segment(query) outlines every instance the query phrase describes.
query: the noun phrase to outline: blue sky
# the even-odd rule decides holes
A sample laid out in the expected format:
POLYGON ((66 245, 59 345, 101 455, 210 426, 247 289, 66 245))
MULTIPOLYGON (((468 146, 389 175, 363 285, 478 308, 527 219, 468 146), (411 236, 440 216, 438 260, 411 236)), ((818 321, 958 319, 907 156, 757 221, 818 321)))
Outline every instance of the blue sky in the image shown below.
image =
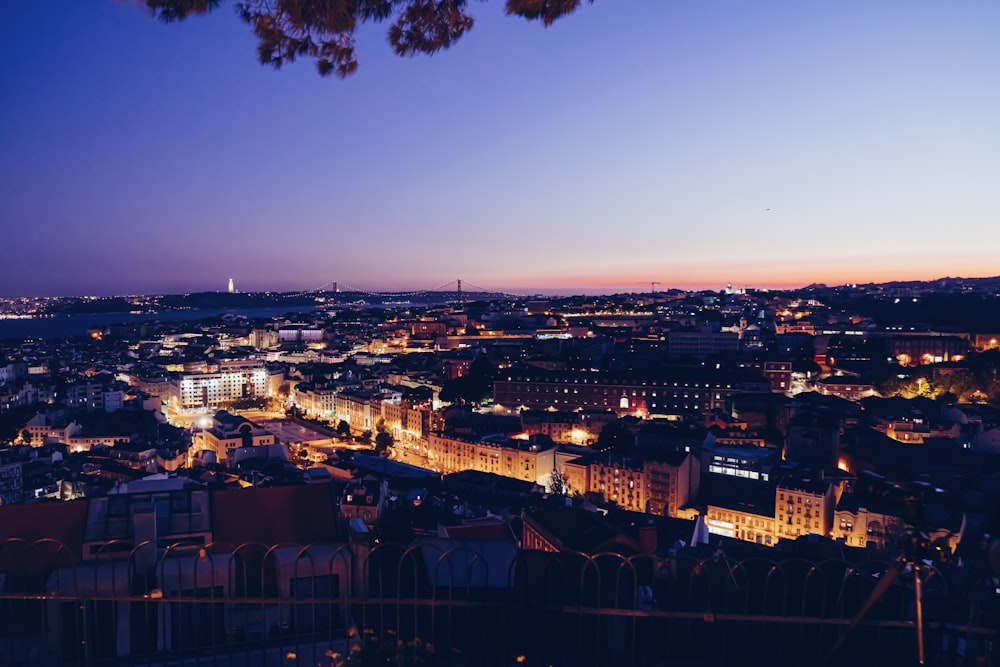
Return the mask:
POLYGON ((598 0, 548 28, 504 15, 500 0, 473 3, 476 25, 454 48, 431 57, 397 58, 385 42, 386 25, 366 26, 358 34, 359 72, 347 81, 319 77, 308 60, 275 71, 256 64, 255 39, 227 2, 215 14, 165 26, 127 2, 55 0, 11 3, 0 26, 0 230, 0 294, 138 293, 223 289, 230 276, 240 289, 311 289, 332 280, 366 289, 427 289, 457 278, 496 290, 635 291, 654 279, 666 286, 777 286, 1000 274, 995 252, 1000 245, 1000 4, 995 2, 847 1, 598 0))

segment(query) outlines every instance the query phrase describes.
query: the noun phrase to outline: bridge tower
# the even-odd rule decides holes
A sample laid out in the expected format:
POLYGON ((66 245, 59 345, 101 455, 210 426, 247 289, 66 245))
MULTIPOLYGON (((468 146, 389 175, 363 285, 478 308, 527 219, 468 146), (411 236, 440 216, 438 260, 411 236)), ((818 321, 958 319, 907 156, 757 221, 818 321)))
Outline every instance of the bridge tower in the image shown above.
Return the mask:
POLYGON ((460 309, 464 309, 464 303, 462 289, 462 280, 457 278, 457 291, 459 306, 460 309))

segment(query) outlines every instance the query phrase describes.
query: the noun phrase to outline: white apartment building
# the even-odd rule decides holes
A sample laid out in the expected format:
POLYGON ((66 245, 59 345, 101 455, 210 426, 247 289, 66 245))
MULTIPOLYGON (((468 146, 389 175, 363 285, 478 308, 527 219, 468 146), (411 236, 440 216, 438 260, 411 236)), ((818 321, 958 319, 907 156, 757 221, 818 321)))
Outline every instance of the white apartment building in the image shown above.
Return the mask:
POLYGON ((260 361, 225 361, 218 364, 218 371, 213 373, 188 373, 180 375, 176 382, 177 408, 183 413, 199 412, 208 409, 213 409, 232 401, 248 398, 259 398, 268 396, 269 375, 267 370, 260 361))

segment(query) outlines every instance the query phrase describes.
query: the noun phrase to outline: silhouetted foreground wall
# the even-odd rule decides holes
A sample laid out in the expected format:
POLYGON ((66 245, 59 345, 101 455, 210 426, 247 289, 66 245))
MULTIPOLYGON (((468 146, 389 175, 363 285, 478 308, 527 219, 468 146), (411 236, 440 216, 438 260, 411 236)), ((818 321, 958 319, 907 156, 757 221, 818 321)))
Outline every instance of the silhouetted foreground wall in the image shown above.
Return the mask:
MULTIPOLYGON (((708 558, 562 554, 518 551, 506 543, 426 539, 408 547, 389 545, 174 545, 159 552, 153 544, 109 544, 85 559, 76 558, 58 541, 0 541, 0 665, 183 665, 564 665, 568 666, 739 665, 916 665, 917 645, 912 571, 901 573, 852 630, 851 622, 868 600, 889 564, 750 559, 737 563, 720 554, 708 558)), ((995 581, 959 569, 947 572, 927 568, 922 578, 927 665, 981 665, 996 641, 999 597, 995 581)))

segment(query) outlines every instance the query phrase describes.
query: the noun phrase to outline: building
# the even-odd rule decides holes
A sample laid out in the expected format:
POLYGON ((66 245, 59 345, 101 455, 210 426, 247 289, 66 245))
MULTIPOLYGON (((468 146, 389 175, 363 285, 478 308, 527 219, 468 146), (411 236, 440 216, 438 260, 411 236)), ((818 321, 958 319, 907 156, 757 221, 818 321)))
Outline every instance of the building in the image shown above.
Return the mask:
POLYGON ((687 413, 705 413, 724 408, 727 398, 741 392, 771 392, 770 383, 757 373, 735 373, 678 366, 660 375, 618 374, 600 372, 552 371, 524 366, 510 369, 494 382, 494 401, 501 409, 511 411, 529 409, 564 411, 578 410, 611 410, 620 415, 665 416, 687 413))
POLYGON ((527 550, 543 551, 552 553, 568 551, 595 555, 609 552, 624 553, 636 553, 644 551, 642 537, 655 548, 655 529, 641 526, 639 539, 627 534, 597 513, 574 507, 527 511, 522 514, 522 549, 527 550))
POLYGON ((339 516, 345 520, 360 519, 369 527, 373 527, 381 514, 388 491, 387 483, 374 480, 353 480, 344 488, 339 505, 339 516))
POLYGON ((544 435, 559 443, 568 443, 578 445, 591 445, 596 442, 604 426, 618 418, 614 411, 587 410, 569 411, 523 410, 520 414, 523 433, 530 435, 544 435))
MULTIPOLYGON (((0 640, 4 664, 30 654, 33 664, 172 664, 198 654, 233 663, 252 652, 264 664, 281 664, 293 648, 299 658, 315 665, 331 652, 350 653, 349 636, 357 636, 347 599, 366 589, 363 578, 355 577, 351 554, 338 546, 335 498, 330 484, 214 492, 177 485, 180 480, 160 480, 138 491, 85 500, 4 507, 0 523, 0 585, 7 596, 24 589, 11 587, 11 581, 31 581, 51 597, 0 640)), ((10 596, 6 598, 5 609, 18 609, 10 596)))
POLYGON ((324 330, 315 328, 305 325, 293 325, 291 326, 284 326, 278 329, 277 334, 279 344, 292 343, 306 344, 313 343, 313 344, 322 342, 324 337, 324 330))
POLYGON ((279 343, 279 336, 277 330, 262 328, 256 328, 251 330, 249 337, 249 342, 250 346, 258 350, 263 350, 278 347, 279 343))
POLYGON ((504 435, 489 436, 479 440, 462 438, 455 435, 440 433, 430 433, 427 439, 427 462, 432 468, 446 474, 467 470, 477 470, 548 486, 551 474, 555 467, 555 444, 537 439, 525 440, 510 438, 504 435))
POLYGON ((918 416, 903 418, 890 420, 884 427, 876 427, 880 431, 884 428, 885 435, 894 440, 909 444, 924 444, 926 439, 947 438, 958 438, 961 433, 961 426, 956 423, 950 423, 944 424, 918 416))
POLYGON ((444 425, 438 422, 440 414, 435 412, 430 402, 417 402, 404 400, 402 404, 405 410, 405 415, 404 435, 408 435, 414 438, 426 439, 433 430, 440 428, 444 425))
POLYGON ((0 505, 7 505, 21 503, 23 496, 23 462, 5 457, 0 457, 0 505))
POLYGON ((182 373, 174 382, 173 396, 175 409, 182 414, 195 414, 203 412, 207 409, 215 409, 242 399, 264 398, 268 396, 269 374, 262 362, 251 360, 219 361, 217 372, 193 373, 182 373))
POLYGON ((196 434, 193 449, 200 452, 205 451, 213 452, 220 463, 232 462, 238 449, 243 448, 267 446, 277 444, 276 437, 256 424, 242 417, 233 415, 226 411, 219 411, 212 417, 212 425, 196 434))
POLYGON ((770 485, 765 486, 738 479, 715 479, 705 485, 705 495, 708 501, 705 507, 704 522, 709 533, 769 546, 776 546, 774 492, 770 485))
POLYGON ((794 539, 802 535, 813 533, 828 536, 832 534, 834 510, 836 506, 836 485, 829 481, 820 479, 816 480, 791 476, 787 476, 779 482, 776 491, 774 522, 778 539, 794 539))
POLYGON ((442 366, 447 380, 453 380, 468 374, 472 363, 470 359, 462 359, 446 359, 442 361, 442 366))
POLYGON ((588 489, 591 493, 598 495, 607 502, 613 502, 627 510, 638 512, 646 512, 648 497, 648 486, 642 461, 617 457, 602 457, 590 462, 589 481, 590 485, 588 489))
POLYGON ((689 513, 683 510, 698 493, 700 486, 701 469, 696 456, 686 452, 666 452, 660 455, 646 454, 643 462, 647 499, 645 510, 652 514, 683 518, 690 518, 689 513))
POLYGON ((740 341, 739 334, 732 332, 716 332, 707 326, 697 331, 671 331, 667 336, 668 354, 671 359, 687 358, 702 359, 725 352, 735 352, 739 350, 740 341))
POLYGON ((14 361, 0 367, 0 386, 26 376, 27 374, 27 364, 14 361))
POLYGON ((566 493, 573 495, 586 493, 590 488, 590 467, 592 452, 587 448, 573 446, 561 445, 556 454, 556 467, 561 472, 566 493))
POLYGON ((111 447, 130 441, 131 436, 124 433, 86 434, 82 425, 75 421, 58 427, 47 427, 48 421, 45 415, 37 415, 29 421, 26 429, 31 435, 30 444, 35 447, 40 447, 48 443, 58 442, 66 445, 70 452, 77 452, 88 451, 95 446, 106 446, 111 447))
POLYGON ((410 337, 416 339, 422 339, 429 340, 434 339, 447 333, 447 325, 443 322, 432 321, 420 321, 412 323, 410 329, 410 337))
POLYGON ((772 471, 780 462, 780 452, 775 448, 722 445, 705 445, 701 453, 701 467, 705 474, 749 480, 762 483, 772 482, 772 471))
POLYGON ((767 380, 771 383, 772 391, 779 393, 786 393, 791 389, 791 385, 793 370, 792 361, 765 361, 763 364, 762 373, 767 380))
POLYGON ((170 400, 172 392, 176 394, 176 389, 168 378, 164 376, 146 377, 134 373, 127 376, 128 384, 151 397, 158 398, 165 402, 170 400))
POLYGON ((946 335, 922 334, 924 335, 894 335, 889 340, 890 353, 901 365, 908 366, 925 365, 946 362, 959 361, 967 355, 969 347, 969 339, 960 336, 946 335))
POLYGON ((725 428, 714 426, 706 438, 706 443, 711 446, 751 447, 768 448, 781 448, 774 442, 777 438, 775 433, 753 429, 737 427, 725 428))
POLYGON ((104 387, 103 383, 86 381, 88 382, 78 382, 67 385, 64 389, 64 395, 63 399, 67 406, 71 408, 86 410, 90 412, 103 408, 103 402, 101 397, 104 387))
POLYGON ((819 393, 826 396, 836 396, 851 401, 858 401, 864 398, 877 395, 872 383, 864 382, 859 379, 846 376, 831 376, 817 381, 816 388, 819 393))
POLYGON ((847 546, 867 548, 884 548, 889 543, 899 539, 902 535, 904 524, 899 515, 899 507, 893 503, 874 498, 865 498, 855 493, 845 492, 841 497, 835 509, 832 530, 833 538, 844 540, 847 546))
POLYGON ((983 351, 1000 348, 1000 333, 981 333, 974 336, 972 342, 972 347, 978 351, 983 351))
POLYGON ((159 469, 159 458, 156 448, 150 444, 139 441, 133 442, 120 442, 110 449, 109 454, 111 460, 133 469, 155 474, 159 469))
POLYGON ((806 412, 792 416, 788 423, 784 459, 820 468, 830 468, 835 466, 838 459, 840 440, 840 422, 835 416, 825 413, 806 412))
POLYGON ((375 424, 381 416, 381 395, 376 391, 351 389, 338 392, 335 397, 335 417, 346 422, 350 425, 352 432, 359 433, 374 429, 375 424))
POLYGON ((336 400, 338 392, 338 387, 331 385, 320 385, 302 382, 296 385, 294 391, 293 402, 310 417, 332 418, 336 417, 336 400))

